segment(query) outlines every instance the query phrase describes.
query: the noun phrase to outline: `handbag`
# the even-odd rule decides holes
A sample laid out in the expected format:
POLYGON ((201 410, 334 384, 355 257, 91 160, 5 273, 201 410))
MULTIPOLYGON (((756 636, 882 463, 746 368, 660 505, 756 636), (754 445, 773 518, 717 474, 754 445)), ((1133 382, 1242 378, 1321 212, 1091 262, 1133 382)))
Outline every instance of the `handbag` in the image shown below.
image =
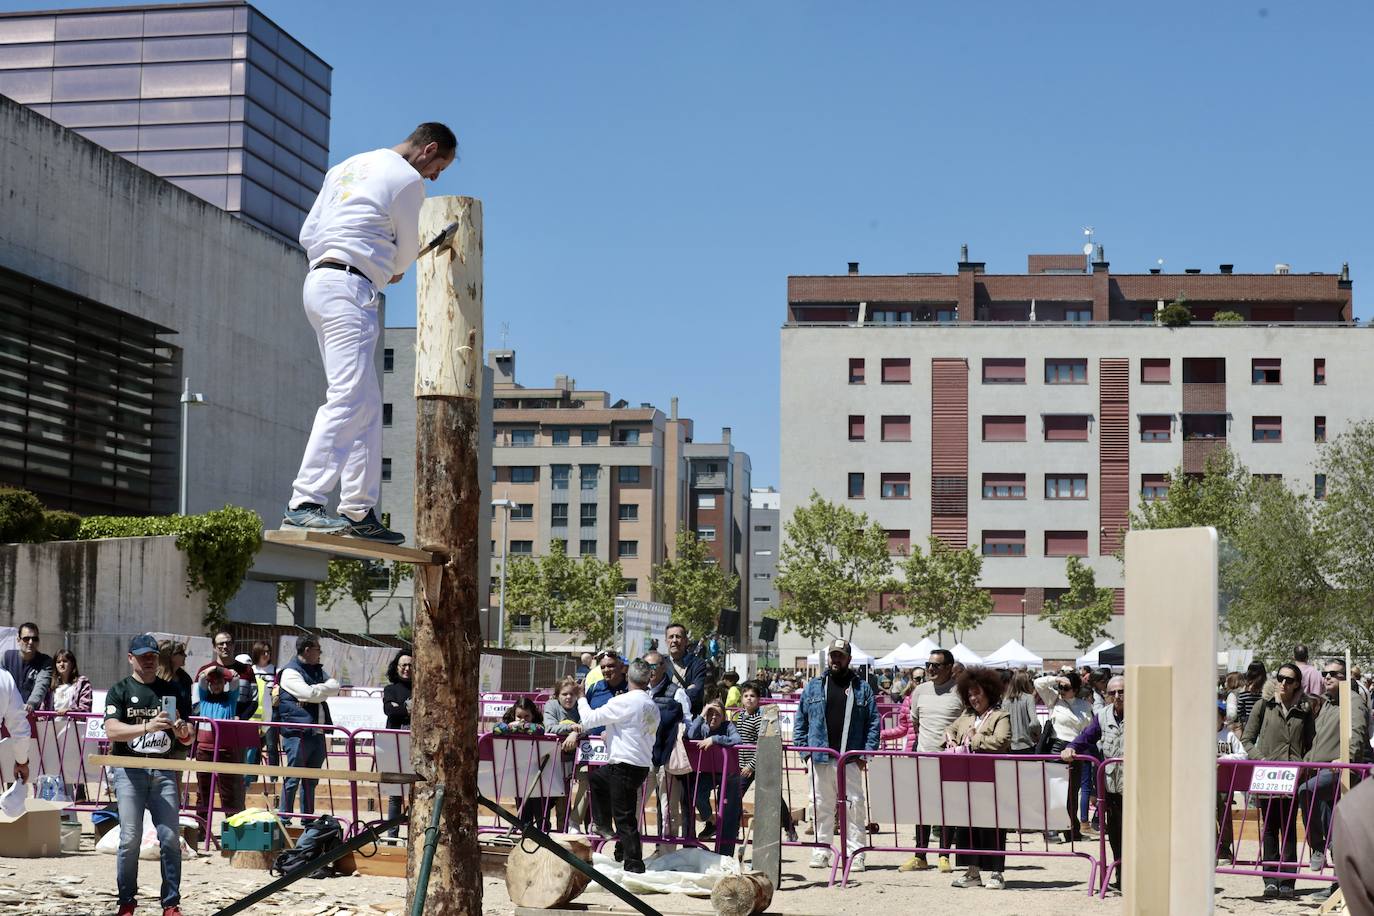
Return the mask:
POLYGON ((1036 755, 1047 755, 1053 753, 1052 749, 1057 739, 1052 721, 1047 719, 1044 723, 1042 731, 1035 749, 1036 755))
POLYGON ((679 776, 688 774, 692 772, 692 767, 684 743, 685 725, 679 725, 678 733, 672 749, 664 768, 670 775, 679 776))

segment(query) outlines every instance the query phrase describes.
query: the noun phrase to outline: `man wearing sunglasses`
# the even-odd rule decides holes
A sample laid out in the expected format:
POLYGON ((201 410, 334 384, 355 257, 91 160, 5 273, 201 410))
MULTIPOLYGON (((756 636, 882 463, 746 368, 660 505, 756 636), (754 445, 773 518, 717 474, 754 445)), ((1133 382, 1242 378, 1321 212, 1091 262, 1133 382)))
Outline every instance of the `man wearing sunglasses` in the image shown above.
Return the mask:
MULTIPOLYGON (((927 753, 941 752, 944 748, 944 733, 963 712, 963 702, 955 686, 953 653, 948 650, 935 649, 930 652, 926 667, 926 679, 912 692, 909 702, 908 722, 898 724, 907 726, 907 737, 903 750, 927 753)), ((925 853, 917 853, 899 867, 899 871, 922 871, 931 867, 925 853)), ((928 847, 933 825, 916 825, 915 840, 918 847, 928 847)), ((953 829, 940 826, 937 847, 950 848, 953 844, 953 829)), ((940 872, 947 873, 953 869, 946 854, 940 854, 936 862, 940 872)))
MULTIPOLYGON (((1306 813, 1311 871, 1321 871, 1325 864, 1328 832, 1340 770, 1324 768, 1316 771, 1299 786, 1297 798, 1302 811, 1306 813)), ((1315 763, 1333 763, 1340 757, 1340 686, 1346 679, 1345 660, 1332 658, 1320 667, 1324 688, 1322 705, 1316 715, 1314 739, 1305 760, 1315 763)), ((1352 689, 1350 693, 1351 732, 1349 738, 1350 763, 1362 763, 1367 759, 1369 747, 1368 708, 1365 699, 1352 689)), ((1324 899, 1335 890, 1334 886, 1320 893, 1324 899)))
POLYGON ((24 701, 25 712, 51 708, 51 691, 54 665, 51 657, 39 651, 40 635, 35 623, 27 622, 20 626, 18 634, 18 650, 6 650, 0 664, 12 677, 24 701))
MULTIPOLYGON (((1270 761, 1303 761, 1312 747, 1315 734, 1315 711, 1312 703, 1302 690, 1302 672, 1295 662, 1285 662, 1276 671, 1278 687, 1274 697, 1255 706, 1243 732, 1242 742, 1250 759, 1270 761)), ((1272 796, 1260 799, 1263 825, 1263 857, 1265 861, 1291 863, 1277 866, 1274 871, 1297 872, 1296 807, 1292 798, 1284 796, 1272 796), (1282 840, 1282 861, 1279 855, 1282 840)), ((1264 878, 1264 897, 1294 897, 1294 879, 1264 878)))
MULTIPOLYGON (((1107 704, 1096 713, 1092 721, 1060 753, 1061 760, 1071 764, 1079 753, 1091 753, 1096 749, 1103 760, 1125 757, 1125 730, 1124 717, 1125 677, 1118 675, 1107 680, 1105 694, 1107 704)), ((1123 817, 1124 772, 1120 763, 1104 767, 1106 807, 1104 811, 1109 842, 1115 859, 1121 860, 1121 841, 1123 817)), ((1121 873, 1119 868, 1115 876, 1116 885, 1120 887, 1121 873)))

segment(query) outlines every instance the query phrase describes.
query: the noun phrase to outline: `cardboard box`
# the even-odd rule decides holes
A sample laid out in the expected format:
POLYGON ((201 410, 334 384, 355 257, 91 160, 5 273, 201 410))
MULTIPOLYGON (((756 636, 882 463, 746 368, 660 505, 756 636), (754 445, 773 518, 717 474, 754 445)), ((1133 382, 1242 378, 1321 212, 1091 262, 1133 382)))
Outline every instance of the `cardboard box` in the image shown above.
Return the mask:
POLYGON ((10 818, 0 815, 0 857, 27 858, 57 856, 61 854, 60 816, 67 803, 41 800, 31 798, 26 800, 26 811, 17 818, 10 818))

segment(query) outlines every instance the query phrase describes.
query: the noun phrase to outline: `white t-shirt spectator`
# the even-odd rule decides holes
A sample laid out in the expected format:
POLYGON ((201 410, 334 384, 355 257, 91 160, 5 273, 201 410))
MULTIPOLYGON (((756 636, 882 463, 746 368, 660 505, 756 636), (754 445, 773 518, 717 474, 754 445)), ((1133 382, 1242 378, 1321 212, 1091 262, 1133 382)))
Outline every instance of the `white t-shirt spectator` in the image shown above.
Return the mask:
POLYGON ((658 708, 648 693, 641 689, 632 689, 610 699, 606 704, 594 710, 588 705, 584 696, 578 699, 580 723, 584 730, 604 726, 603 738, 609 763, 622 763, 645 768, 651 767, 653 746, 660 718, 658 708))

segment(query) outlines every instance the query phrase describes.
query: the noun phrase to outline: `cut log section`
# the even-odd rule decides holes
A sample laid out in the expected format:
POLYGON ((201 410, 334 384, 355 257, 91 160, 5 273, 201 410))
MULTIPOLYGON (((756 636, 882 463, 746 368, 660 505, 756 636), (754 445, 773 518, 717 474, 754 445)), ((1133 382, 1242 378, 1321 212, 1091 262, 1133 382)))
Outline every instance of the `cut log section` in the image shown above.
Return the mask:
POLYGON ((718 880, 711 894, 711 903, 718 916, 750 916, 764 912, 771 904, 774 891, 773 885, 766 875, 758 872, 750 872, 739 876, 724 876, 718 880))
MULTIPOLYGON (((578 897, 588 886, 590 879, 586 874, 563 861, 550 851, 529 841, 517 844, 511 851, 506 862, 506 883, 510 901, 517 906, 544 909, 560 907, 578 897)), ((575 856, 590 864, 591 860, 591 845, 586 840, 573 837, 555 836, 555 841, 575 856)))

